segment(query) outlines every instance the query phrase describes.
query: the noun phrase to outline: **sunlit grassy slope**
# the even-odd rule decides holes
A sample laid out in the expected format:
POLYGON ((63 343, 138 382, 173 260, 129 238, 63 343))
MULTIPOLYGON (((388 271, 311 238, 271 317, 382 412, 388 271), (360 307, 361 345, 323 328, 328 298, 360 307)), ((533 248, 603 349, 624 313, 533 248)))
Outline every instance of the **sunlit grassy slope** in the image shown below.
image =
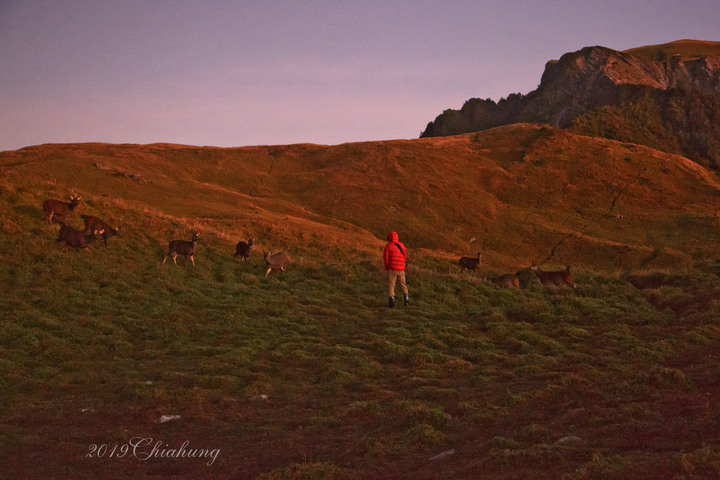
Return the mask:
POLYGON ((649 58, 652 60, 689 60, 704 56, 720 56, 720 42, 714 41, 709 41, 691 40, 687 39, 663 44, 640 47, 627 50, 628 53, 649 58))
POLYGON ((638 146, 578 136, 545 127, 516 125, 457 137, 322 146, 300 145, 223 149, 162 145, 48 145, 0 153, 0 285, 3 289, 0 340, 0 472, 7 478, 93 478, 384 479, 486 478, 591 479, 717 478, 720 474, 719 339, 718 184, 717 176, 684 159, 638 146), (79 214, 93 214, 122 225, 126 235, 76 254, 55 244, 58 226, 42 223, 41 201, 74 193, 84 197, 69 223, 80 228, 79 214), (397 230, 412 254, 408 272, 413 306, 388 310, 380 254, 387 229, 397 230), (524 270, 521 290, 501 290, 481 278, 516 270, 545 259, 549 267, 572 264, 577 288, 542 287, 524 270), (196 268, 161 263, 168 240, 189 237, 194 230, 200 232, 196 268), (152 455, 152 447, 132 450, 133 439, 151 439, 165 451, 182 447, 220 451, 216 460, 152 455), (264 278, 261 250, 288 251, 294 261, 287 273, 264 278), (485 261, 480 274, 461 274, 454 260, 481 250, 485 261), (232 258, 236 241, 254 237, 257 245, 247 265, 232 258), (160 424, 162 415, 181 416, 160 424))
POLYGON ((210 234, 229 245, 244 236, 255 236, 270 249, 279 246, 305 249, 308 236, 318 235, 324 244, 351 244, 358 250, 377 249, 388 230, 394 229, 415 249, 422 248, 454 256, 483 249, 488 265, 516 269, 554 254, 552 261, 629 269, 646 264, 676 264, 713 253, 717 239, 720 184, 717 177, 682 157, 667 155, 644 147, 574 135, 542 126, 514 125, 473 134, 444 138, 346 144, 335 146, 299 145, 220 149, 166 145, 47 145, 1 154, 7 180, 35 195, 32 206, 36 208, 46 196, 67 197, 72 190, 85 196, 84 210, 122 222, 127 211, 147 211, 150 218, 164 218, 155 225, 128 225, 163 244, 170 234, 189 236, 189 230, 206 224, 210 234))

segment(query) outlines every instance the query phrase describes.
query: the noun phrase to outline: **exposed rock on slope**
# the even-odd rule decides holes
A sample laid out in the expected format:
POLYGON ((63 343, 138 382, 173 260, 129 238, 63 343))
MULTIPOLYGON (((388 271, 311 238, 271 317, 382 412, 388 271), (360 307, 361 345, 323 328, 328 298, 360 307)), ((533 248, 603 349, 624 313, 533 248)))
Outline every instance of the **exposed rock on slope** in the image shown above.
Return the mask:
MULTIPOLYGON (((647 50, 619 51, 597 46, 566 54, 556 61, 548 61, 539 88, 527 95, 513 94, 495 104, 493 100, 469 99, 460 110, 447 110, 428 125, 421 137, 443 136, 482 130, 505 124, 523 122, 540 122, 563 128, 571 128, 580 133, 643 144, 673 153, 680 153, 706 165, 717 167, 720 163, 720 143, 716 140, 720 133, 720 56, 667 55, 668 49, 686 47, 690 41, 681 41, 657 49, 657 56, 668 60, 653 60, 647 56, 647 50)), ((707 47, 715 45, 720 53, 720 42, 697 42, 707 47)))

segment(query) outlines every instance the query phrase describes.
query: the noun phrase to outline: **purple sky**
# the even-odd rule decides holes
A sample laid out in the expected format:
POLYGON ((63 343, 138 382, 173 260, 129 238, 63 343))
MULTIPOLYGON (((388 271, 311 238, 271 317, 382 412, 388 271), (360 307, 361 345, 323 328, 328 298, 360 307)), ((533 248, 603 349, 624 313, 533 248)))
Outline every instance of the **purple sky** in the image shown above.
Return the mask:
POLYGON ((0 151, 44 143, 88 142, 137 143, 169 142, 194 145, 229 146, 302 143, 334 144, 370 140, 416 138, 429 122, 447 108, 458 108, 471 97, 498 99, 512 93, 527 93, 537 88, 546 62, 587 46, 600 45, 620 50, 688 38, 720 41, 720 9, 716 0, 527 1, 293 0, 0 0, 0 151))

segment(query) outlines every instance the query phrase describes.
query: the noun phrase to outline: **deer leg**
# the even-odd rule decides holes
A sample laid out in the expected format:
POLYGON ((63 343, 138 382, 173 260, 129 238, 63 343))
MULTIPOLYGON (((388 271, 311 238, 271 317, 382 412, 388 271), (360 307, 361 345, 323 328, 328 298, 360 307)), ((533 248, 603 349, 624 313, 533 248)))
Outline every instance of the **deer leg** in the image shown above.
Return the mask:
POLYGON ((272 270, 272 269, 270 266, 267 270, 265 277, 266 279, 270 273, 272 270))

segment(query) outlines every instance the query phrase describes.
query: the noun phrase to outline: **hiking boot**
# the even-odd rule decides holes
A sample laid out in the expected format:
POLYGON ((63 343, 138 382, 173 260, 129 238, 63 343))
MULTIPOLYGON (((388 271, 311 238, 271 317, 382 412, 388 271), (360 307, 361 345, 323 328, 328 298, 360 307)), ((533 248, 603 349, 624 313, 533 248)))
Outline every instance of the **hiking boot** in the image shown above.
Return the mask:
POLYGON ((395 300, 393 296, 389 297, 389 308, 394 308, 395 304, 395 300))
POLYGON ((404 302, 405 306, 409 306, 410 305, 409 296, 410 295, 406 294, 404 296, 404 302))

